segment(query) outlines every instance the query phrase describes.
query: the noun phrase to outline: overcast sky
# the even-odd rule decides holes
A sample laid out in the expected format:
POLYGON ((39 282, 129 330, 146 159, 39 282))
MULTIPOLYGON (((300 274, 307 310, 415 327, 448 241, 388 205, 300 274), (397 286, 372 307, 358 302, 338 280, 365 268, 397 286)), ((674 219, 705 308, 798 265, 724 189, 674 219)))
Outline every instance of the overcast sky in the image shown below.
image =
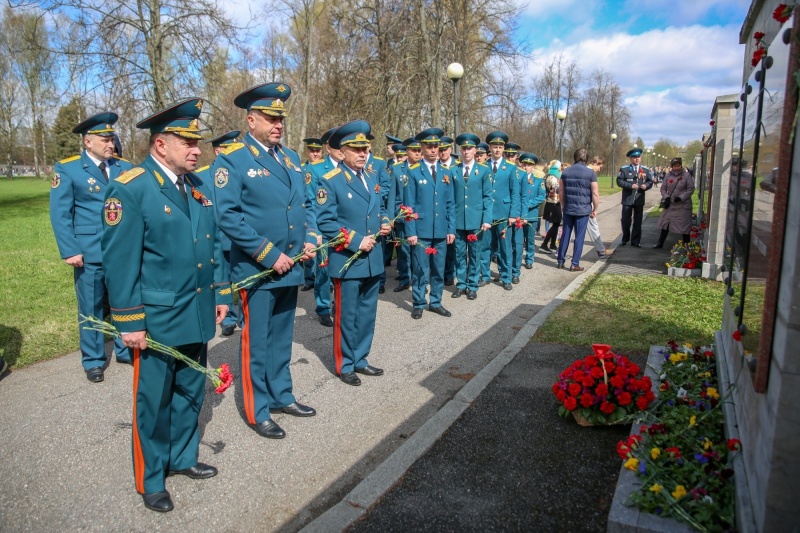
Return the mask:
POLYGON ((751 0, 530 0, 525 6, 525 12, 517 37, 525 41, 533 51, 530 73, 536 76, 550 59, 561 54, 577 63, 587 74, 599 67, 611 74, 624 91, 625 102, 632 116, 631 137, 641 136, 647 146, 664 137, 680 144, 696 139, 709 130, 710 113, 716 96, 738 93, 741 86, 744 46, 739 44, 739 33, 751 0))

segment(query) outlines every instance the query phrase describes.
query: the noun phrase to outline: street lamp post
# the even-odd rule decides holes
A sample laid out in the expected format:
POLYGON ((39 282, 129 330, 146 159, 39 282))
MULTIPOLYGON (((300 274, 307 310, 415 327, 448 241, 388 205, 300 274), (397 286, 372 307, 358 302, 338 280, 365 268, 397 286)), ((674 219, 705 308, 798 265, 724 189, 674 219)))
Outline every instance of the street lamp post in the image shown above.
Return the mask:
MULTIPOLYGON (((458 137, 459 133, 458 102, 457 82, 464 76, 464 68, 459 62, 453 62, 447 68, 447 77, 452 80, 454 88, 454 137, 458 137)), ((455 147, 455 151, 457 152, 457 147, 455 147)))
POLYGON ((561 132, 559 138, 559 159, 563 164, 563 147, 564 125, 564 121, 567 115, 566 111, 562 110, 558 110, 557 115, 557 119, 559 120, 561 132))
POLYGON ((615 162, 615 142, 617 138, 617 133, 611 133, 612 148, 611 161, 611 188, 614 188, 614 172, 616 172, 615 162))

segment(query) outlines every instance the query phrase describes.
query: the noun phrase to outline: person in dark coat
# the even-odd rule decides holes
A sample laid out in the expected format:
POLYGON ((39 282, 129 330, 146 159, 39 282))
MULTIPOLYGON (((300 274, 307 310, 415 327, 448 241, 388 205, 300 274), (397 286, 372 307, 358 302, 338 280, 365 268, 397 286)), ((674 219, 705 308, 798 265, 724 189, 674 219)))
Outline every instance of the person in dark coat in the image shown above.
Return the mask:
POLYGON ((682 158, 672 158, 670 163, 671 169, 661 187, 662 204, 664 208, 657 225, 661 230, 658 242, 652 248, 663 248, 664 244, 669 233, 681 233, 684 244, 689 242, 692 224, 692 197, 695 187, 692 176, 682 165, 682 158))
POLYGON ((563 230, 557 253, 557 266, 563 269, 573 227, 575 230, 575 240, 570 271, 583 271, 584 267, 579 266, 588 220, 596 215, 599 204, 599 193, 596 173, 586 165, 588 154, 586 148, 580 148, 574 152, 574 160, 575 164, 567 168, 562 172, 560 186, 561 194, 560 198, 563 216, 563 230))

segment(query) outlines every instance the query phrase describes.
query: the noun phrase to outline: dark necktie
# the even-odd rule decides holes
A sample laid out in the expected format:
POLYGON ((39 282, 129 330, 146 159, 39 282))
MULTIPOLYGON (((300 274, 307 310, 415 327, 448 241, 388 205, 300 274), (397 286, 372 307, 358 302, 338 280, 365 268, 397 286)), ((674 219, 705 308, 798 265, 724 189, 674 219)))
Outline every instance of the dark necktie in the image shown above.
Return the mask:
POLYGON ((278 154, 277 148, 274 145, 270 150, 273 156, 280 165, 283 166, 283 165, 278 154))
POLYGON ((497 161, 494 161, 493 164, 493 173, 496 174, 498 169, 498 165, 497 161))
POLYGON ((108 180, 108 173, 106 172, 107 166, 105 161, 99 163, 98 167, 101 172, 106 180, 108 180))
POLYGON ((179 191, 186 202, 188 203, 188 197, 187 193, 185 189, 184 179, 183 175, 178 175, 176 185, 179 191))
POLYGON ((430 166, 431 175, 434 182, 435 183, 437 177, 436 172, 436 166, 435 164, 430 166))
POLYGON ((464 172, 464 178, 465 184, 468 180, 469 174, 470 174, 470 170, 468 166, 466 166, 464 172))

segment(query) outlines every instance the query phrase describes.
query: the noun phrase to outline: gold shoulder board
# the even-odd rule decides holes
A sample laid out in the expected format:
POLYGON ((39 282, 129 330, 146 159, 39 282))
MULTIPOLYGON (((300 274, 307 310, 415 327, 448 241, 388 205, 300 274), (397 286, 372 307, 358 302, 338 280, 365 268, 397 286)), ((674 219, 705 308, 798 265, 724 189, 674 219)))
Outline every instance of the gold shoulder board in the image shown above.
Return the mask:
POLYGON ((408 168, 411 170, 418 168, 421 165, 418 163, 416 163, 412 165, 408 168))
POLYGON ((488 169, 488 165, 487 164, 478 162, 477 164, 483 167, 487 167, 488 169))
POLYGON ((316 165, 324 162, 324 159, 320 159, 320 160, 315 161, 310 164, 312 165, 316 165))
POLYGON ((144 168, 140 167, 136 167, 125 172, 114 180, 125 185, 145 172, 144 168))
POLYGON ((246 146, 244 145, 246 144, 239 142, 231 144, 222 151, 222 154, 227 155, 232 153, 246 146))
POLYGON ((80 159, 81 156, 79 155, 76 155, 60 160, 59 163, 62 164, 68 163, 76 160, 80 159))
POLYGON ((381 161, 385 160, 381 157, 375 156, 373 154, 373 159, 381 161))
POLYGON ((206 165, 202 167, 195 170, 194 172, 195 174, 201 172, 203 172, 209 169, 210 167, 210 165, 206 165))
POLYGON ((333 177, 342 172, 340 168, 338 167, 334 169, 323 175, 323 178, 327 180, 331 179, 333 177))

